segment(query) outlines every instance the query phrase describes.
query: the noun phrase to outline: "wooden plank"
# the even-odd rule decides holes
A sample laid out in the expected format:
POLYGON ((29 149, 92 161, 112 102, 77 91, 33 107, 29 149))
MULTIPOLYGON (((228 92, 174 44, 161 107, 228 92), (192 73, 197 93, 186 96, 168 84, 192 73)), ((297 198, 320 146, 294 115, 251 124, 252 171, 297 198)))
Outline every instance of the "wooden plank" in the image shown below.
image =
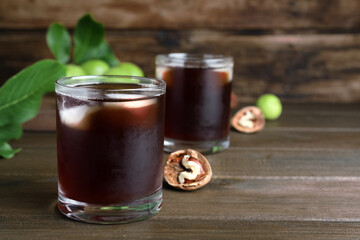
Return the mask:
POLYGON ((262 148, 258 147, 247 147, 235 146, 229 150, 217 155, 208 155, 207 157, 212 167, 214 179, 236 179, 240 180, 257 179, 267 179, 271 180, 282 179, 297 180, 340 179, 351 179, 360 180, 360 167, 358 163, 358 156, 360 156, 360 149, 354 150, 345 150, 294 148, 278 148, 266 147, 262 148))
MULTIPOLYGON (((288 179, 292 180, 296 179, 315 180, 324 178, 335 179, 345 177, 352 179, 360 179, 360 167, 358 163, 358 156, 360 156, 359 142, 360 136, 360 132, 354 134, 347 138, 342 137, 330 137, 325 133, 321 133, 316 141, 301 145, 288 137, 283 137, 282 141, 273 139, 269 140, 269 135, 276 136, 275 131, 269 131, 265 139, 264 135, 242 135, 241 140, 235 141, 236 133, 231 134, 232 139, 231 148, 219 154, 207 155, 213 169, 214 179, 235 179, 240 180, 264 178, 265 179, 288 179), (332 142, 328 141, 331 138, 332 142)), ((39 177, 53 177, 57 176, 56 160, 56 138, 55 133, 26 133, 20 140, 13 142, 14 147, 21 147, 23 150, 12 160, 6 160, 0 161, 0 168, 3 171, 0 176, 7 177, 24 177, 32 179, 39 177)), ((298 139, 302 139, 307 136, 298 132, 293 132, 291 138, 298 139)), ((312 134, 307 131, 306 135, 317 135, 317 133, 312 134)), ((164 154, 164 161, 168 155, 164 154)))
POLYGON ((185 0, 170 0, 166 1, 158 0, 124 0, 120 1, 114 0, 98 1, 94 0, 80 1, 65 0, 61 1, 52 1, 40 0, 36 1, 18 0, 1 0, 0 5, 0 28, 7 29, 33 29, 46 28, 53 21, 63 22, 66 26, 73 27, 79 18, 86 13, 91 12, 97 20, 103 22, 108 28, 125 29, 160 29, 209 28, 247 30, 287 30, 291 31, 307 29, 351 31, 358 30, 360 25, 358 10, 360 9, 360 4, 358 0, 306 1, 281 0, 275 1, 265 1, 257 0, 253 1, 239 0, 218 0, 214 1, 200 0, 189 1, 185 0))
MULTIPOLYGON (((319 104, 312 104, 317 108, 314 109, 310 106, 305 109, 299 109, 300 104, 292 104, 286 103, 283 107, 283 112, 281 117, 275 121, 267 121, 265 131, 293 131, 298 132, 303 131, 328 132, 358 132, 360 127, 360 105, 356 104, 351 105, 347 104, 335 104, 331 105, 319 104), (352 122, 348 120, 352 118, 352 122), (334 124, 337 126, 334 128, 334 124)), ((25 130, 38 131, 56 131, 55 106, 54 94, 44 96, 41 106, 39 114, 33 119, 22 125, 25 130)), ((235 112, 246 105, 242 103, 237 108, 233 110, 231 116, 234 116, 235 112)), ((248 103, 247 105, 251 105, 254 103, 248 103)))
POLYGON ((255 135, 233 134, 231 136, 231 144, 236 148, 240 146, 243 148, 253 148, 256 152, 256 148, 262 148, 269 149, 274 148, 285 149, 289 149, 293 148, 299 150, 299 151, 307 149, 314 150, 338 150, 343 149, 352 150, 359 149, 360 143, 359 132, 324 132, 320 131, 312 132, 310 128, 305 131, 301 127, 298 131, 271 131, 265 130, 255 135))
POLYGON ((180 219, 204 219, 231 221, 241 220, 282 221, 344 221, 349 222, 360 221, 359 212, 356 208, 360 200, 359 193, 360 187, 359 180, 342 180, 338 179, 332 180, 324 179, 313 180, 267 179, 227 180, 218 179, 213 181, 203 189, 199 191, 187 194, 183 192, 170 190, 164 192, 164 208, 162 213, 166 216, 175 216, 180 219))
MULTIPOLYGON (((203 189, 193 192, 176 191, 166 186, 164 192, 164 204, 162 213, 156 216, 160 219, 177 219, 181 220, 202 219, 232 221, 240 220, 297 221, 359 221, 359 211, 356 207, 360 199, 358 192, 360 187, 359 179, 330 179, 326 178, 310 179, 290 179, 282 178, 269 180, 269 178, 240 180, 231 179, 215 179, 203 189)), ((1 179, 1 190, 2 196, 0 200, 1 210, 1 215, 12 214, 22 215, 35 213, 48 215, 49 213, 54 214, 57 191, 57 183, 56 178, 23 179, 8 177, 6 181, 1 179)))
MULTIPOLYGON (((359 238, 359 224, 356 222, 320 222, 314 221, 308 222, 298 221, 294 221, 290 223, 286 221, 236 221, 222 222, 218 220, 203 220, 199 219, 193 220, 165 219, 161 220, 152 218, 145 221, 125 225, 107 226, 103 226, 83 224, 68 220, 62 219, 54 222, 52 218, 41 216, 33 217, 22 215, 23 222, 12 222, 10 216, 4 216, 4 222, 8 222, 5 229, 0 228, 2 232, 2 236, 8 239, 20 239, 25 236, 28 239, 75 239, 117 239, 121 238, 134 239, 155 239, 159 240, 168 239, 184 239, 193 238, 201 240, 204 239, 242 239, 246 240, 267 239, 271 240, 288 239, 300 240, 307 239, 312 239, 335 240, 339 239, 350 240, 359 238), (54 227, 55 224, 62 227, 54 227)), ((59 218, 58 215, 53 218, 59 218)))
MULTIPOLYGON (((157 54, 170 52, 215 53, 221 53, 234 56, 235 60, 233 87, 241 102, 254 102, 259 95, 265 92, 272 92, 278 95, 286 102, 360 102, 360 34, 332 34, 316 35, 312 34, 294 35, 278 35, 248 36, 240 35, 232 31, 140 31, 112 31, 107 34, 107 39, 120 60, 133 62, 141 66, 149 77, 154 76, 154 59, 157 54)), ((2 82, 13 74, 37 60, 52 57, 45 44, 45 32, 8 32, 0 32, 0 78, 2 82)))
MULTIPOLYGON (((303 105, 287 103, 283 106, 283 112, 281 117, 276 121, 267 121, 266 126, 266 130, 278 129, 281 127, 281 131, 331 131, 346 131, 344 132, 359 131, 355 128, 360 128, 360 104, 349 105, 351 104, 313 104, 309 107, 308 103, 305 108, 300 108, 303 105), (333 128, 335 122, 337 128, 333 128), (350 117, 353 121, 349 121, 350 117), (310 128, 305 126, 311 126, 310 128)), ((55 107, 55 94, 48 94, 43 98, 39 113, 35 118, 23 124, 23 128, 26 130, 39 131, 56 131, 55 107)), ((242 103, 236 108, 232 110, 231 117, 237 111, 243 107, 248 105, 252 105, 255 103, 250 103, 246 104, 242 103)))
POLYGON ((222 234, 230 238, 235 238, 244 231, 247 237, 256 237, 260 239, 268 234, 271 230, 284 237, 295 236, 303 232, 311 236, 327 237, 333 234, 337 235, 344 234, 349 237, 359 236, 359 211, 357 207, 359 200, 359 181, 320 180, 316 181, 290 180, 265 180, 227 181, 219 180, 213 181, 207 187, 195 192, 181 192, 165 188, 163 209, 157 215, 150 219, 142 222, 132 224, 112 226, 101 226, 84 224, 69 220, 59 214, 55 206, 56 200, 56 179, 51 180, 43 179, 40 181, 31 181, 1 184, 0 211, 1 215, 0 228, 3 237, 10 237, 14 239, 31 234, 35 239, 57 239, 61 237, 83 237, 86 232, 91 231, 94 237, 102 234, 109 237, 113 236, 120 237, 115 233, 120 233, 126 236, 150 237, 167 238, 171 235, 176 237, 191 236, 198 238, 216 239, 222 234), (53 226, 64 226, 58 229, 53 226), (260 226, 267 226, 263 230, 260 226))

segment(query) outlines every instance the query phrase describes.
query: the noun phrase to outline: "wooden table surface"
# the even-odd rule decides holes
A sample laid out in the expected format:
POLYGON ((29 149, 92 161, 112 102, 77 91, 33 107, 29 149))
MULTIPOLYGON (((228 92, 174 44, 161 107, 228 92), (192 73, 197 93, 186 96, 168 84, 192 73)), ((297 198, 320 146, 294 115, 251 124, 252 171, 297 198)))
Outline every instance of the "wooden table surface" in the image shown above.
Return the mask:
POLYGON ((174 190, 165 185, 163 208, 157 215, 144 221, 121 225, 98 225, 81 223, 63 217, 56 208, 57 189, 55 132, 26 132, 21 139, 13 142, 13 146, 24 149, 14 158, 8 160, 0 159, 0 239, 117 239, 126 237, 130 239, 328 239, 360 239, 360 104, 341 105, 319 104, 289 104, 284 106, 284 112, 280 119, 274 122, 268 122, 265 129, 260 133, 247 135, 231 131, 231 148, 223 152, 207 156, 212 166, 214 175, 212 180, 206 187, 194 192, 185 192, 174 190))

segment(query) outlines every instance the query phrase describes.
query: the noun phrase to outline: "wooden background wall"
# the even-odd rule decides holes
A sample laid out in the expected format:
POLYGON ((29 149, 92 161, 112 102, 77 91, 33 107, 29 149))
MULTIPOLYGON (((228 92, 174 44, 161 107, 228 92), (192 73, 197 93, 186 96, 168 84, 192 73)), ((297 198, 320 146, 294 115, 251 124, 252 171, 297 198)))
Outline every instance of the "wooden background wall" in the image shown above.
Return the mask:
POLYGON ((177 52, 220 53, 233 55, 235 59, 234 90, 239 96, 241 101, 252 101, 265 92, 273 92, 288 102, 360 102, 360 0, 177 0, 0 0, 0 83, 21 69, 39 59, 52 58, 45 41, 46 29, 52 21, 61 22, 71 29, 76 25, 77 19, 86 13, 91 13, 97 21, 103 22, 107 30, 106 37, 116 54, 121 60, 134 62, 141 66, 149 77, 154 75, 154 58, 158 53, 177 52))

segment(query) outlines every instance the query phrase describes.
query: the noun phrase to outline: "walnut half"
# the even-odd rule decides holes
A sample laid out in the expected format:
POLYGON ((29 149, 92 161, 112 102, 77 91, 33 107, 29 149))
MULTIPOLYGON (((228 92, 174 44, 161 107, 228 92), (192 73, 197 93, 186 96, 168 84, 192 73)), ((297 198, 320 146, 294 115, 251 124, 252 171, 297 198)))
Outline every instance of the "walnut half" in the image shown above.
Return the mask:
POLYGON ((205 157, 200 153, 194 150, 190 149, 181 150, 171 153, 168 158, 164 167, 164 177, 167 183, 175 188, 184 190, 189 191, 198 189, 206 185, 210 180, 212 176, 212 172, 211 167, 209 163, 205 157))
POLYGON ((231 124, 235 129, 241 132, 246 133, 252 133, 261 131, 264 128, 265 124, 265 120, 264 116, 262 112, 258 107, 253 106, 249 106, 243 108, 236 113, 232 119, 231 124))

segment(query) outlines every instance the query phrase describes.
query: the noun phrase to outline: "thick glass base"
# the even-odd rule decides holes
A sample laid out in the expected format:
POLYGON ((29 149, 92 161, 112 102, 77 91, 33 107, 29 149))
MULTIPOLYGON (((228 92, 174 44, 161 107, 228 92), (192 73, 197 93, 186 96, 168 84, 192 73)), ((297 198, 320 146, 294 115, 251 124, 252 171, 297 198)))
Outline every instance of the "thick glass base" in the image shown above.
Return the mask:
POLYGON ((214 153, 223 151, 229 147, 230 143, 230 138, 228 137, 224 139, 219 140, 207 141, 188 141, 178 140, 167 138, 165 136, 164 145, 164 151, 167 152, 172 152, 183 149, 193 149, 205 154, 210 153, 214 153))
POLYGON ((162 187, 157 192, 150 196, 127 203, 109 204, 89 204, 64 197, 59 191, 58 196, 58 207, 61 212, 68 217, 83 222, 101 224, 113 224, 126 223, 143 220, 152 216, 160 211, 162 203, 162 187))

